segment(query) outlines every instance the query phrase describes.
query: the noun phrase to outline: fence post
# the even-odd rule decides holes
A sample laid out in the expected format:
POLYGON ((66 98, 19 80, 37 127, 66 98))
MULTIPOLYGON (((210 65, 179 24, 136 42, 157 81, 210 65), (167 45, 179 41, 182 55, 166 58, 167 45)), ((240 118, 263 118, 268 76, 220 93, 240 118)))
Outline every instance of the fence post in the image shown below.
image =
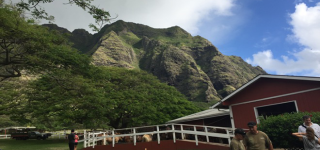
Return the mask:
POLYGON ((158 144, 160 144, 160 139, 159 126, 157 124, 157 136, 158 144))
POLYGON ((227 133, 228 139, 228 143, 230 146, 231 141, 230 143, 230 137, 229 130, 227 129, 225 129, 227 133))
POLYGON ((104 131, 103 136, 104 136, 103 141, 103 145, 106 145, 106 136, 104 131))
POLYGON ((96 141, 95 137, 96 135, 94 131, 93 135, 92 139, 93 137, 93 144, 92 142, 93 146, 92 146, 94 149, 95 145, 95 141, 96 141))
POLYGON ((175 131, 174 133, 175 129, 173 123, 172 126, 172 131, 174 143, 176 143, 176 142, 175 131))
POLYGON ((114 130, 113 128, 112 133, 112 147, 114 147, 115 143, 114 130))
POLYGON ((205 126, 206 138, 207 142, 209 142, 208 131, 207 126, 205 126))
POLYGON ((134 147, 136 144, 136 130, 137 129, 133 128, 133 132, 134 136, 133 134, 134 140, 134 147))
POLYGON ((87 138, 86 140, 87 136, 86 133, 87 135, 86 130, 84 130, 84 148, 88 147, 86 146, 87 142, 87 138))
MULTIPOLYGON (((198 145, 198 138, 196 134, 194 134, 196 142, 197 147, 198 145)), ((194 126, 194 130, 196 133, 197 129, 196 131, 196 126, 194 126)))
MULTIPOLYGON (((182 140, 184 140, 184 133, 182 132, 181 133, 182 140)), ((183 125, 180 125, 181 129, 181 131, 184 131, 183 130, 183 125)))

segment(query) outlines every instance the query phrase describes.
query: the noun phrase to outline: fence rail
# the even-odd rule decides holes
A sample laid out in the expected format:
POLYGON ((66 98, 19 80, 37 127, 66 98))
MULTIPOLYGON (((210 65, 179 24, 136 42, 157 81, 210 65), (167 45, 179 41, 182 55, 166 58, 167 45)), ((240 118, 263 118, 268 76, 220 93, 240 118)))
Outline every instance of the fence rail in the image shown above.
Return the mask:
POLYGON ((226 139, 228 145, 231 141, 231 137, 234 137, 233 129, 231 128, 211 126, 194 125, 184 124, 165 124, 161 125, 147 126, 140 127, 128 128, 118 129, 103 131, 90 132, 84 131, 84 136, 83 140, 78 141, 83 143, 85 147, 95 147, 100 140, 105 146, 106 144, 106 138, 112 139, 112 142, 107 144, 112 144, 112 147, 114 147, 116 143, 115 138, 118 137, 129 137, 133 139, 133 144, 136 145, 138 137, 144 135, 151 135, 156 137, 156 140, 160 145, 161 139, 160 135, 166 134, 167 136, 168 134, 172 135, 172 139, 175 144, 177 139, 185 140, 187 139, 187 135, 193 137, 196 145, 198 145, 198 141, 210 142, 210 138, 226 139), (199 140, 199 136, 200 138, 206 137, 203 139, 199 140))
POLYGON ((51 132, 51 136, 48 138, 54 138, 58 137, 60 139, 66 138, 66 133, 64 132, 51 132))
POLYGON ((0 139, 4 139, 11 138, 11 135, 9 134, 5 134, 7 135, 0 135, 0 139))

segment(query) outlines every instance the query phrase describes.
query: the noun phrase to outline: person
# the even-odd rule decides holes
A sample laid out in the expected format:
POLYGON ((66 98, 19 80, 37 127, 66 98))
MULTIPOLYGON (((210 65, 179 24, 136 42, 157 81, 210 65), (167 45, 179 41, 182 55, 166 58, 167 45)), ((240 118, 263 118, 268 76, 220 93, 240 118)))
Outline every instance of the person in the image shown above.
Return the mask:
POLYGON ((256 122, 250 121, 247 125, 249 128, 249 133, 248 131, 244 139, 244 146, 245 146, 247 150, 265 150, 267 147, 269 150, 273 150, 273 146, 271 141, 268 136, 264 132, 260 131, 257 130, 257 126, 256 122))
POLYGON ((72 129, 71 132, 72 133, 68 135, 69 146, 69 150, 74 150, 75 146, 75 138, 74 129, 72 129))
POLYGON ((242 142, 240 141, 243 140, 246 134, 242 128, 238 128, 236 129, 235 130, 235 136, 232 140, 230 146, 230 150, 245 150, 245 148, 242 142))
POLYGON ((309 127, 307 127, 306 130, 306 132, 301 132, 293 133, 291 134, 297 137, 299 137, 299 139, 303 141, 304 149, 307 150, 319 150, 318 146, 320 142, 319 138, 315 137, 315 133, 313 128, 309 127))
POLYGON ((77 150, 77 147, 79 138, 76 131, 75 133, 74 131, 75 137, 75 139, 74 150, 77 150))
POLYGON ((298 132, 301 133, 306 133, 306 128, 309 127, 313 128, 315 135, 318 138, 320 138, 320 126, 318 124, 311 122, 311 117, 309 116, 303 116, 302 118, 304 122, 304 123, 299 126, 298 128, 298 132))

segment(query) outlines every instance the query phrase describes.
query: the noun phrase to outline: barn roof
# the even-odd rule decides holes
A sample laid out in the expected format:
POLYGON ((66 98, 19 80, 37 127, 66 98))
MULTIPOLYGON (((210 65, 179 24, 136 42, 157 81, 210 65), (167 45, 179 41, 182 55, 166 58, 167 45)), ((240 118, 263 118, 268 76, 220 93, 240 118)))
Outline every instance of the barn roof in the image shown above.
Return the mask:
POLYGON ((169 121, 166 123, 179 123, 183 122, 196 120, 209 118, 222 116, 227 115, 229 115, 229 110, 227 109, 210 109, 203 111, 186 116, 169 121))
POLYGON ((214 108, 221 104, 223 102, 234 96, 236 94, 241 91, 247 87, 251 84, 257 81, 262 78, 280 79, 299 80, 316 81, 320 81, 320 77, 316 77, 300 76, 294 76, 278 75, 259 75, 257 76, 245 84, 240 87, 236 90, 221 100, 217 103, 212 106, 211 108, 214 108))

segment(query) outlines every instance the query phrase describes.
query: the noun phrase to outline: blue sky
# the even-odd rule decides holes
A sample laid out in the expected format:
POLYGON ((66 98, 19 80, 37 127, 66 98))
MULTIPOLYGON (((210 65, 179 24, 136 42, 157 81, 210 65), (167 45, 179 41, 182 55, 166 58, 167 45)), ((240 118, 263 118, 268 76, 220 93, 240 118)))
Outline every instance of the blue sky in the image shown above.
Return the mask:
MULTIPOLYGON (((271 74, 291 75, 302 76, 320 76, 320 0, 94 0, 93 4, 105 9, 113 16, 118 16, 117 18, 128 22, 132 22, 144 24, 156 28, 165 28, 177 25, 181 27, 193 35, 199 35, 209 40, 225 55, 233 55, 238 56, 254 66, 258 65, 271 74)), ((94 22, 91 16, 76 6, 62 5, 67 0, 55 0, 54 3, 47 5, 42 5, 48 13, 55 16, 55 23, 72 31, 77 28, 83 28, 91 32, 88 25, 94 22)), ((39 23, 45 23, 45 21, 39 21, 39 23)), ((20 0, 12 0, 15 2, 20 0)))
MULTIPOLYGON (((245 0, 243 1, 235 1, 235 4, 238 9, 233 9, 235 16, 241 17, 242 22, 238 24, 234 30, 234 35, 228 34, 231 38, 224 39, 215 43, 215 37, 205 36, 216 45, 223 54, 240 56, 245 60, 255 66, 258 65, 271 74, 279 74, 305 76, 320 76, 319 65, 320 58, 319 51, 316 51, 318 58, 311 59, 311 57, 309 62, 307 56, 302 58, 301 51, 311 55, 307 49, 311 49, 316 50, 317 46, 298 41, 300 39, 306 38, 305 40, 317 40, 315 39, 308 39, 302 35, 294 32, 297 30, 302 30, 298 26, 313 19, 316 19, 314 28, 320 29, 320 22, 320 7, 318 6, 316 1, 311 1, 307 0, 303 1, 283 0, 245 0), (317 15, 319 15, 303 21, 301 18, 308 18, 308 14, 303 14, 306 13, 317 15), (315 8, 317 10, 307 10, 315 8), (294 19, 298 23, 293 23, 294 19), (294 13, 298 16, 293 17, 294 13)), ((316 39, 320 40, 319 35, 316 39)))

